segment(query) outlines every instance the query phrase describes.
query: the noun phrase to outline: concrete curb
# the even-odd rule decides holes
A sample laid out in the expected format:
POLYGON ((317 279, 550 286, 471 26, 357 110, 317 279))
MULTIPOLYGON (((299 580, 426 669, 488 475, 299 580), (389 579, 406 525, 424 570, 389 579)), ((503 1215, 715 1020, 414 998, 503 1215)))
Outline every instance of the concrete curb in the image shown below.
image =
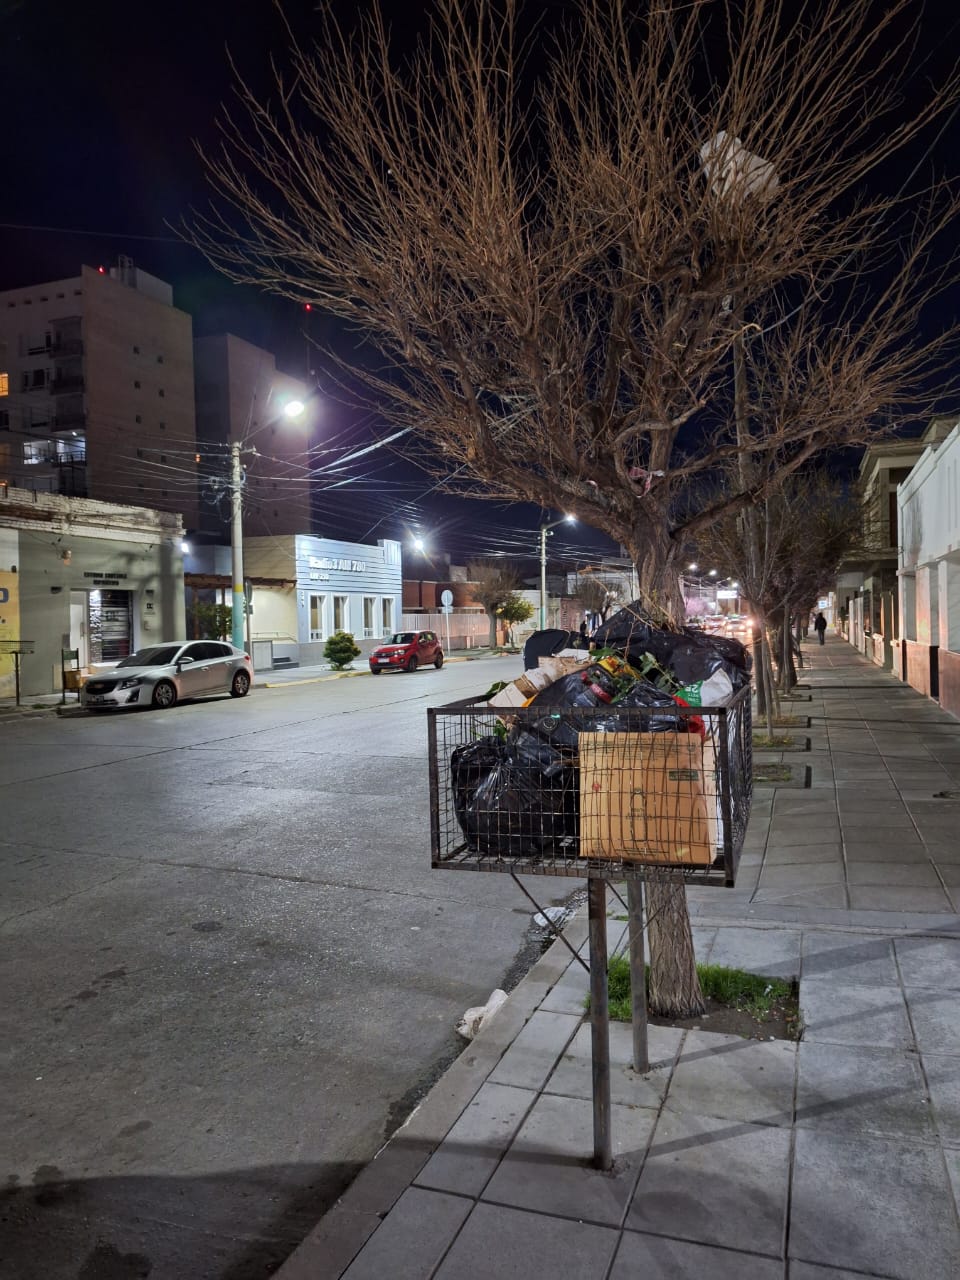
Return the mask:
MULTIPOLYGON (((412 1183, 550 990, 554 987, 572 960, 567 946, 558 938, 507 997, 505 1004, 445 1072, 406 1121, 386 1143, 273 1276, 273 1280, 337 1280, 406 1189, 412 1183)), ((565 938, 578 953, 587 942, 586 908, 582 907, 563 933, 565 938)))

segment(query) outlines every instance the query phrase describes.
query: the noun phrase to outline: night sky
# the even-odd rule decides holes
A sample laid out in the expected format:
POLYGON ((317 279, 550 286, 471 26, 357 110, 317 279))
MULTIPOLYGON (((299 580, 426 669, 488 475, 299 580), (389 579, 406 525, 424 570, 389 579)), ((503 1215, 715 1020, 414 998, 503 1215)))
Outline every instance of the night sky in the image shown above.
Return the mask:
MULTIPOLYGON (((176 304, 193 315, 196 334, 230 331, 276 352, 281 369, 304 377, 307 364, 306 324, 317 339, 342 341, 319 312, 304 315, 295 305, 230 285, 172 231, 189 208, 207 199, 207 188, 194 142, 213 143, 218 105, 229 98, 232 80, 226 48, 254 87, 267 85, 269 52, 282 56, 287 41, 273 0, 168 0, 157 4, 99 0, 0 0, 0 78, 5 98, 5 179, 0 207, 0 289, 76 274, 81 263, 111 265, 121 253, 173 284, 176 304)), ((411 531, 426 533, 434 550, 454 557, 506 551, 517 556, 535 551, 539 510, 441 498, 423 473, 381 451, 365 463, 372 475, 353 492, 348 486, 321 497, 322 532, 330 536, 402 536, 411 531)), ((960 44, 957 4, 939 0, 924 6, 923 70, 937 79, 960 44)), ((364 445, 390 430, 370 414, 337 402, 333 434, 338 446, 364 445)), ((924 157, 920 179, 960 169, 960 114, 924 157)), ((608 542, 582 528, 574 537, 558 529, 553 549, 587 561, 608 542)), ((286 17, 299 36, 308 35, 314 21, 312 0, 283 0, 286 17)), ((424 6, 386 2, 396 29, 412 40, 424 6)), ((575 0, 540 0, 539 8, 570 12, 575 0)), ((363 5, 344 1, 334 6, 349 15, 363 5)))

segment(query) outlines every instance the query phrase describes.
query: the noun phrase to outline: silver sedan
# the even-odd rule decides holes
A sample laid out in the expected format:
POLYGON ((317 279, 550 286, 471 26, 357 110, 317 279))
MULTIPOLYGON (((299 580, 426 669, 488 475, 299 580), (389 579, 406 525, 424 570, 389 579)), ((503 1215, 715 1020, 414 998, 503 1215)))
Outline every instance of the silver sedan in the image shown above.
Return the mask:
POLYGON ((146 647, 123 659, 111 670, 88 679, 81 690, 81 705, 93 709, 102 709, 150 705, 162 709, 172 707, 180 698, 198 698, 226 693, 236 697, 244 697, 251 687, 253 676, 251 660, 243 651, 221 641, 180 641, 146 647))

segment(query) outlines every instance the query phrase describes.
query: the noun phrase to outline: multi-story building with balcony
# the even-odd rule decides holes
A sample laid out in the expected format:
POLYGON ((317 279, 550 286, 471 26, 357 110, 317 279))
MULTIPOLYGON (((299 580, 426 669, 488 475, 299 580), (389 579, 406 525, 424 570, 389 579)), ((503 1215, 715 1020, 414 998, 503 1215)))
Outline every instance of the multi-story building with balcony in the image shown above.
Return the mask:
POLYGON ((114 269, 83 267, 78 277, 0 292, 0 481, 24 489, 145 507, 182 514, 185 527, 195 527, 197 518, 193 341, 191 316, 173 306, 171 286, 122 259, 114 269))

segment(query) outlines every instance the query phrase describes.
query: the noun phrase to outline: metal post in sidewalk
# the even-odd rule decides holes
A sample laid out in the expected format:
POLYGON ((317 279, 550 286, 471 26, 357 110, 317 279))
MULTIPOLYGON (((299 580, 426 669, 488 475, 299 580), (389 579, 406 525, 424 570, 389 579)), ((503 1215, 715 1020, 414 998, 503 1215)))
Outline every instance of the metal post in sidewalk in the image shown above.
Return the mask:
POLYGON ((633 1045, 633 1069, 638 1073, 649 1072, 647 1021, 645 948, 643 930, 643 889, 641 880, 632 878, 627 881, 629 942, 633 1045))
POLYGON ((598 878, 588 878, 588 907, 590 958, 592 1073, 594 1144, 594 1163, 599 1170, 609 1170, 612 1166, 611 1099, 606 924, 606 883, 598 878))

